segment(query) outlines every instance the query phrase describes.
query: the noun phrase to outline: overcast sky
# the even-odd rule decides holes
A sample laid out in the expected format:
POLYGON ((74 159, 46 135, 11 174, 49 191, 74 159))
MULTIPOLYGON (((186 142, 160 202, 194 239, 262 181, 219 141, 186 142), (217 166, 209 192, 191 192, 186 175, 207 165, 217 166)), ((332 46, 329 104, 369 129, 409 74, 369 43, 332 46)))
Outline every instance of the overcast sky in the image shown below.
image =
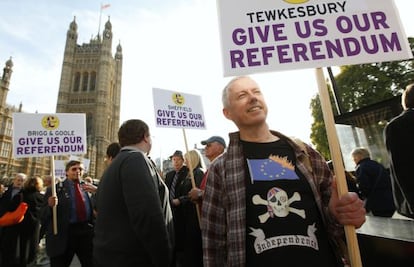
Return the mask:
MULTIPOLYGON (((152 95, 153 87, 193 94, 201 96, 207 128, 206 130, 185 130, 190 150, 196 144, 200 147, 200 141, 212 135, 221 135, 228 141, 227 133, 236 130, 235 126, 224 118, 221 111, 221 90, 230 78, 223 78, 216 3, 214 0, 124 0, 120 1, 48 0, 0 0, 0 65, 2 69, 11 55, 14 63, 13 72, 7 103, 18 106, 22 102, 24 112, 55 113, 66 35, 70 23, 75 16, 78 27, 78 44, 87 43, 98 34, 100 7, 101 3, 111 5, 102 12, 101 32, 109 16, 112 24, 114 53, 117 44, 121 43, 123 50, 123 70, 121 104, 121 122, 133 118, 140 118, 148 123, 154 137, 153 157, 171 155, 175 149, 186 150, 181 129, 155 128, 152 95)), ((253 75, 260 85, 266 97, 269 108, 268 122, 271 128, 310 142, 311 113, 309 108, 310 100, 317 92, 314 69, 287 71, 253 75)), ((405 0, 395 0, 403 25, 408 36, 414 36, 414 28, 411 1, 405 0)))

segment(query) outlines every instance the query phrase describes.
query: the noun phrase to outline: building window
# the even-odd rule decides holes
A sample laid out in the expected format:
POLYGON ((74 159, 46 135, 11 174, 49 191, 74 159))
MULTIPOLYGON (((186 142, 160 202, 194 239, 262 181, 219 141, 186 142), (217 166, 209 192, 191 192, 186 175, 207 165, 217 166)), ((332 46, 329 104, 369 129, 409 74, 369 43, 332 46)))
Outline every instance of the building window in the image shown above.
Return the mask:
POLYGON ((5 136, 12 136, 12 123, 10 122, 11 121, 6 119, 5 122, 5 136))
POLYGON ((3 143, 1 151, 1 156, 5 158, 9 158, 11 151, 11 144, 9 143, 3 143))
POLYGON ((7 152, 5 146, 6 148, 6 143, 2 142, 4 143, 1 143, 1 145, 0 156, 4 158, 7 158, 8 156, 7 152))
POLYGON ((91 74, 90 81, 90 91, 95 91, 96 83, 96 72, 92 72, 91 74))
POLYGON ((86 72, 83 73, 82 82, 82 91, 87 91, 88 87, 88 73, 86 72))
POLYGON ((74 92, 78 92, 79 91, 80 83, 80 73, 78 72, 76 73, 75 74, 74 83, 73 90, 74 92))
POLYGON ((6 131, 6 127, 7 119, 5 116, 1 122, 1 135, 5 135, 6 131))
POLYGON ((94 132, 93 134, 93 115, 91 113, 87 113, 86 118, 86 130, 87 136, 93 136, 94 132))

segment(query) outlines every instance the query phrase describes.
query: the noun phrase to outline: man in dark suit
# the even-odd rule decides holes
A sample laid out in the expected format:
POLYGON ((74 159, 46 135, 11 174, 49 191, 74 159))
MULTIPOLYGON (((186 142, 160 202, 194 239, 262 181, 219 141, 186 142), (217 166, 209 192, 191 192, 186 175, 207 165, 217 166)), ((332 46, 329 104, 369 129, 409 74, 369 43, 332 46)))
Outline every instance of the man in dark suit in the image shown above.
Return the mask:
POLYGON ((170 158, 172 161, 174 169, 166 174, 165 182, 168 187, 170 191, 170 201, 172 209, 174 221, 175 243, 173 262, 176 264, 172 266, 182 266, 184 259, 184 255, 185 226, 185 203, 189 201, 188 193, 191 188, 191 184, 185 181, 187 177, 189 171, 188 167, 184 165, 184 157, 182 151, 176 150, 170 158))
POLYGON ((149 129, 146 123, 140 120, 128 120, 122 124, 118 132, 119 142, 122 149, 105 171, 99 184, 97 196, 98 213, 95 227, 94 246, 94 261, 95 267, 111 267, 115 266, 130 267, 136 266, 147 267, 170 267, 172 246, 172 216, 168 198, 168 190, 147 155, 151 149, 152 143, 149 129))
POLYGON ((394 197, 397 208, 397 212, 414 220, 414 185, 413 172, 414 134, 414 83, 409 85, 408 85, 402 95, 401 103, 404 110, 400 115, 391 120, 384 130, 386 147, 390 158, 391 163, 390 166, 394 197))
POLYGON ((66 174, 66 179, 56 184, 56 197, 52 196, 51 187, 48 188, 45 195, 46 202, 43 211, 42 221, 46 231, 46 250, 49 257, 51 267, 69 267, 75 254, 76 254, 80 262, 82 267, 87 267, 92 266, 92 249, 93 227, 93 212, 90 197, 80 184, 84 169, 82 163, 76 160, 72 160, 67 163, 65 168, 66 174), (52 219, 52 207, 57 205, 57 234, 54 235, 52 219))

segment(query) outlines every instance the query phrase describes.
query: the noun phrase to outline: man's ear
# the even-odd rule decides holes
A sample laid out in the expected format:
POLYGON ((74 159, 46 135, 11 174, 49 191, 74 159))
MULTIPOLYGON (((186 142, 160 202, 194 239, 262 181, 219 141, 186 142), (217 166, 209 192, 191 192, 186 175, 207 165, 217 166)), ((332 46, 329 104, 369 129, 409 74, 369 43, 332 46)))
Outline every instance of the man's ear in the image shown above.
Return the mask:
POLYGON ((222 109, 223 114, 227 119, 231 120, 231 116, 230 112, 227 108, 223 108, 223 111, 222 109))

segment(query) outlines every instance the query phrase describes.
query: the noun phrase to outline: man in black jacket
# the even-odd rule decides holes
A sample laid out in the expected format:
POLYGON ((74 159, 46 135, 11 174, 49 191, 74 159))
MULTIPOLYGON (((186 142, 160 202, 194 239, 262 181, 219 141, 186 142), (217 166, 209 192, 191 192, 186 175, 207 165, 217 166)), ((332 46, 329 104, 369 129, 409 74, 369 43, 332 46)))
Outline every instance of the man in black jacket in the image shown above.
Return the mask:
POLYGON ((184 157, 182 151, 176 150, 170 158, 172 161, 174 169, 167 173, 165 178, 165 182, 168 187, 170 191, 170 201, 172 209, 174 221, 175 245, 174 249, 173 262, 173 267, 175 266, 178 267, 183 265, 184 260, 185 232, 186 232, 185 225, 185 205, 189 200, 188 193, 191 188, 191 184, 186 182, 189 170, 187 166, 184 163, 184 157))
POLYGON ((75 160, 71 160, 65 165, 66 179, 57 183, 48 187, 45 196, 46 201, 42 213, 42 227, 44 227, 46 236, 46 250, 49 257, 51 267, 69 267, 75 254, 77 255, 82 267, 88 267, 92 266, 92 247, 93 227, 94 217, 91 200, 87 191, 83 188, 81 179, 84 169, 82 162, 75 160), (57 204, 57 234, 54 233, 52 218, 52 208, 57 204), (56 197, 52 195, 51 186, 56 186, 56 197))
POLYGON ((355 174, 359 185, 360 195, 365 201, 365 208, 368 214, 372 213, 373 216, 388 217, 392 217, 395 211, 395 209, 392 192, 391 179, 389 173, 382 164, 370 158, 370 153, 368 149, 361 147, 359 147, 352 150, 351 155, 356 165, 355 174))
POLYGON ((94 248, 94 259, 95 267, 116 266, 130 267, 135 266, 150 267, 166 267, 170 265, 172 242, 172 216, 168 198, 168 190, 147 156, 152 145, 149 129, 146 123, 140 120, 128 120, 122 124, 118 132, 119 142, 122 149, 105 171, 99 184, 97 197, 98 213, 95 227, 94 248))
POLYGON ((398 116, 391 120, 384 130, 386 147, 390 158, 391 163, 390 165, 393 188, 394 199, 397 206, 397 212, 403 215, 414 219, 414 181, 413 172, 414 132, 414 83, 409 85, 408 85, 402 95, 402 104, 404 111, 398 116))

